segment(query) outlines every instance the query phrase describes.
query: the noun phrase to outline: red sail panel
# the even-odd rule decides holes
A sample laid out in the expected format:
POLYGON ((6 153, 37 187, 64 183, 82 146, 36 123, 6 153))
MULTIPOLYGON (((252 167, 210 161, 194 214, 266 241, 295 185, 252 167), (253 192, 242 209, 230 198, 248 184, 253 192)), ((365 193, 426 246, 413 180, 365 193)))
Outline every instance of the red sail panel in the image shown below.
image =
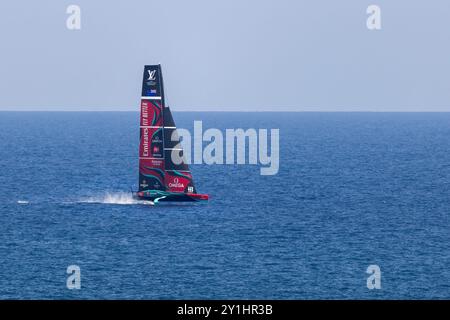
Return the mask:
POLYGON ((140 126, 163 126, 163 121, 161 101, 156 100, 152 100, 142 99, 141 102, 141 113, 140 126))
POLYGON ((139 158, 164 158, 163 145, 163 131, 162 127, 156 128, 142 127, 140 130, 140 137, 141 141, 139 151, 139 158))
POLYGON ((186 193, 196 193, 191 173, 187 171, 168 170, 165 174, 165 184, 167 191, 173 192, 186 193))
POLYGON ((144 190, 165 190, 164 181, 165 177, 164 166, 164 161, 161 159, 141 159, 139 165, 140 183, 139 187, 141 191, 144 190))

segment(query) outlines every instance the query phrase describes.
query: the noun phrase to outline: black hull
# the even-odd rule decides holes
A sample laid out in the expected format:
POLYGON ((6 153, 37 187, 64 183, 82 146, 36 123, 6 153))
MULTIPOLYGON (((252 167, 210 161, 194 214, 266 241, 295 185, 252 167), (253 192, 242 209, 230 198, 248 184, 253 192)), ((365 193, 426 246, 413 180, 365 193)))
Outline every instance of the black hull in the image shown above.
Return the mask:
POLYGON ((172 193, 161 195, 162 194, 155 195, 151 194, 139 195, 139 193, 133 193, 133 198, 137 200, 146 201, 151 201, 156 203, 163 202, 196 202, 208 200, 208 195, 195 194, 177 193, 172 193))

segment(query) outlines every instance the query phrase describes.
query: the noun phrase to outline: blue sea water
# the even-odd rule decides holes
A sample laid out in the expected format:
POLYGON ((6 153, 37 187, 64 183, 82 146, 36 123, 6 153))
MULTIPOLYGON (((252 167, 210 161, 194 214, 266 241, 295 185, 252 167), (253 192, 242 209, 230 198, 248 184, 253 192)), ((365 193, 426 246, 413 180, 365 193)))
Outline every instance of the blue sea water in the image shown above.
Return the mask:
POLYGON ((193 165, 192 170, 198 190, 212 196, 208 204, 152 206, 134 203, 126 192, 137 182, 138 113, 19 113, 1 112, 0 120, 0 298, 37 299, 301 299, 421 299, 450 298, 450 113, 173 113, 179 127, 192 128, 194 120, 203 120, 203 128, 280 128, 280 170, 276 176, 261 176, 258 165, 193 165), (381 290, 368 290, 366 268, 373 263, 381 267, 381 290), (78 265, 81 269, 81 290, 69 290, 66 286, 68 265, 78 265))

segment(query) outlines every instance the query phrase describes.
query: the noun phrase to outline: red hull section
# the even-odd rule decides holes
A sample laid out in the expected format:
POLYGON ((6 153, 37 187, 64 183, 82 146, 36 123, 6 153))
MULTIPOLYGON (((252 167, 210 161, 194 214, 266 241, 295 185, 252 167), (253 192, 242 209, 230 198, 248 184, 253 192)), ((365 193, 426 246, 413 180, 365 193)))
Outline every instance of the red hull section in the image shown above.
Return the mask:
POLYGON ((199 200, 209 200, 209 195, 207 194, 188 194, 190 193, 186 194, 188 196, 194 199, 199 200))

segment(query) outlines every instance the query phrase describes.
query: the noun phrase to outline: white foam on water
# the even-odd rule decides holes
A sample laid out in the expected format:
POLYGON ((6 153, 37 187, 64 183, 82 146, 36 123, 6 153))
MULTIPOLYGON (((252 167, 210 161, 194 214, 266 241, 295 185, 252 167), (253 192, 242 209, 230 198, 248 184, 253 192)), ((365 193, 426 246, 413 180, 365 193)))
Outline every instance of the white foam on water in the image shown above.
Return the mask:
POLYGON ((147 201, 137 200, 133 198, 131 193, 123 192, 118 192, 114 193, 107 193, 103 195, 85 198, 78 202, 87 203, 95 203, 106 204, 129 205, 137 205, 135 204, 144 205, 151 205, 155 204, 151 201, 147 201))
POLYGON ((18 199, 17 204, 29 204, 29 201, 23 200, 19 200, 18 199))

